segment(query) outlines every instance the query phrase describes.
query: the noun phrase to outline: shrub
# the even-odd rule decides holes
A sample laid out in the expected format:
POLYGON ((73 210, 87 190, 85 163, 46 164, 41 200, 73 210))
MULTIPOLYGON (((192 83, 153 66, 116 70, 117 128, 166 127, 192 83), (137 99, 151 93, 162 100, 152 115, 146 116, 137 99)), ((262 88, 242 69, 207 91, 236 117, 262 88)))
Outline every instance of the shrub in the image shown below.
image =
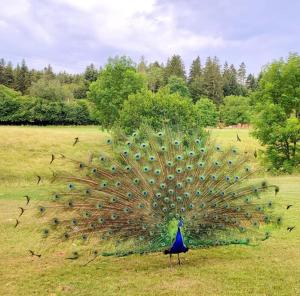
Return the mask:
POLYGON ((190 130, 194 128, 200 127, 200 119, 194 106, 191 99, 182 97, 177 93, 171 94, 167 88, 162 88, 156 94, 144 89, 142 92, 132 95, 124 102, 122 110, 120 112, 120 117, 118 123, 127 133, 131 133, 138 128, 140 125, 145 124, 150 126, 156 130, 160 129, 165 124, 170 124, 184 131, 190 130))
POLYGON ((206 127, 208 126, 215 127, 218 121, 218 113, 217 108, 213 101, 209 99, 204 97, 205 98, 201 98, 196 102, 195 107, 197 111, 198 116, 202 126, 206 127))
POLYGON ((227 125, 233 125, 241 123, 242 124, 251 122, 250 121, 250 107, 249 100, 247 97, 237 96, 228 96, 224 98, 223 103, 220 108, 220 116, 222 121, 227 125))

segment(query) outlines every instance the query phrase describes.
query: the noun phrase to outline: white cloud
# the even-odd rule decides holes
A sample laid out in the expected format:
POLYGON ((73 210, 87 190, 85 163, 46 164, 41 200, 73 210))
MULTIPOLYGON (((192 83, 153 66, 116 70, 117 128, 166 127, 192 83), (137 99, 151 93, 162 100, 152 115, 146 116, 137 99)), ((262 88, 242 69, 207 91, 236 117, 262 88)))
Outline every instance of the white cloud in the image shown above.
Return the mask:
POLYGON ((219 36, 203 36, 194 32, 179 27, 177 23, 177 17, 176 13, 181 13, 175 10, 172 4, 164 5, 162 8, 157 1, 151 0, 146 0, 120 1, 116 0, 106 1, 88 0, 84 1, 64 0, 54 0, 58 3, 67 5, 81 13, 81 18, 79 22, 86 22, 90 24, 89 28, 95 38, 95 41, 110 47, 125 51, 135 52, 147 55, 165 56, 176 52, 184 54, 188 51, 192 51, 207 47, 217 47, 225 45, 223 39, 219 36))

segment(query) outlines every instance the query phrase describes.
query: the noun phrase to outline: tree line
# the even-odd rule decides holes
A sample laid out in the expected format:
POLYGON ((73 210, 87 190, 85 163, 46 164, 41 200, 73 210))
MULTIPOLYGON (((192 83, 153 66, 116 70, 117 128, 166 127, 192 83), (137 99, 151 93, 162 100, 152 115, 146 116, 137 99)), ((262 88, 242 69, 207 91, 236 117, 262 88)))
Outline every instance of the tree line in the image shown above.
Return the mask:
POLYGON ((104 128, 122 129, 129 134, 145 123, 157 129, 168 123, 188 133, 193 128, 221 125, 232 125, 240 123, 253 123, 253 134, 267 149, 257 152, 271 170, 292 172, 300 163, 299 141, 300 137, 300 55, 291 53, 287 59, 280 59, 266 66, 257 77, 247 73, 245 64, 241 63, 238 69, 226 62, 222 68, 217 58, 208 57, 202 66, 199 56, 193 60, 187 75, 182 58, 178 55, 170 56, 165 65, 157 62, 148 64, 143 58, 137 64, 128 57, 111 57, 103 68, 98 68, 91 64, 80 74, 71 74, 64 72, 54 73, 50 65, 41 70, 28 69, 25 60, 14 68, 11 63, 0 60, 0 124, 99 124, 104 128))
MULTIPOLYGON (((237 70, 233 64, 229 65, 226 61, 222 68, 217 57, 212 58, 208 56, 203 67, 199 57, 193 60, 187 76, 183 61, 180 55, 174 55, 167 60, 166 64, 155 62, 147 64, 143 57, 135 66, 137 72, 146 75, 148 88, 154 92, 158 91, 160 87, 164 87, 176 76, 178 80, 173 82, 185 85, 190 96, 195 101, 201 97, 205 96, 211 99, 216 103, 220 103, 223 97, 231 95, 246 95, 249 91, 253 91, 257 86, 257 78, 252 74, 247 75, 245 62, 242 62, 237 70)), ((51 65, 46 66, 43 70, 29 69, 24 59, 14 67, 11 62, 7 62, 2 58, 0 61, 0 84, 1 84, 20 92, 24 95, 40 96, 34 89, 41 87, 45 87, 48 81, 52 81, 52 86, 58 89, 63 86, 60 95, 65 99, 81 99, 86 98, 86 93, 89 88, 89 84, 97 79, 102 69, 97 67, 93 64, 88 65, 83 73, 75 74, 71 74, 66 72, 54 73, 51 65)), ((112 60, 111 58, 108 63, 112 60)))

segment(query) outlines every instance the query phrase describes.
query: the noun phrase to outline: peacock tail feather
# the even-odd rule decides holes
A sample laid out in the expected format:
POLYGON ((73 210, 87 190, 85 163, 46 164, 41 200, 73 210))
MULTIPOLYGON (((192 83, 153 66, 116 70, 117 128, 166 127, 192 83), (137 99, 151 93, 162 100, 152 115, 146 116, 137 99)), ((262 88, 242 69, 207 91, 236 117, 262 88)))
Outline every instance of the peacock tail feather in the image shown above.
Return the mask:
POLYGON ((198 248, 230 244, 248 244, 254 241, 265 240, 270 237, 271 230, 282 222, 282 218, 273 214, 273 200, 280 188, 265 181, 255 183, 251 178, 256 171, 255 167, 251 167, 252 154, 241 152, 234 146, 226 147, 218 145, 207 135, 195 133, 188 135, 166 128, 158 133, 148 128, 142 132, 107 140, 106 144, 102 146, 99 155, 95 153, 85 162, 63 156, 62 161, 71 161, 76 168, 72 174, 63 171, 55 173, 55 182, 67 184, 67 188, 54 193, 50 201, 35 207, 36 215, 40 220, 40 234, 46 243, 72 242, 79 250, 74 252, 70 259, 76 259, 83 252, 91 253, 95 256, 101 255, 122 255, 162 251, 171 246, 176 234, 179 220, 185 221, 181 230, 186 245, 190 248, 198 248))

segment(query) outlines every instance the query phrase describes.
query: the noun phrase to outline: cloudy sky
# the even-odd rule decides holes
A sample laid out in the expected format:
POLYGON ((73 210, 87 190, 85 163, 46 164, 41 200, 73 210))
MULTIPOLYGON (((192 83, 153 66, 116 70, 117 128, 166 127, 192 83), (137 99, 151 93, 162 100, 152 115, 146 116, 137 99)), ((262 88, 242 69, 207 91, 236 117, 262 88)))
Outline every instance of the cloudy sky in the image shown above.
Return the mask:
POLYGON ((31 67, 41 68, 50 63, 56 71, 66 70, 73 72, 82 71, 86 65, 92 62, 99 66, 104 64, 109 56, 128 55, 137 61, 143 54, 147 61, 157 60, 163 63, 171 54, 181 54, 187 66, 197 54, 204 61, 207 56, 218 56, 222 63, 226 60, 237 65, 242 61, 246 63, 248 71, 257 73, 263 65, 277 58, 286 56, 290 52, 300 52, 300 0, 294 0, 172 0, 0 0, 0 57, 10 60, 15 64, 24 58, 31 67))

